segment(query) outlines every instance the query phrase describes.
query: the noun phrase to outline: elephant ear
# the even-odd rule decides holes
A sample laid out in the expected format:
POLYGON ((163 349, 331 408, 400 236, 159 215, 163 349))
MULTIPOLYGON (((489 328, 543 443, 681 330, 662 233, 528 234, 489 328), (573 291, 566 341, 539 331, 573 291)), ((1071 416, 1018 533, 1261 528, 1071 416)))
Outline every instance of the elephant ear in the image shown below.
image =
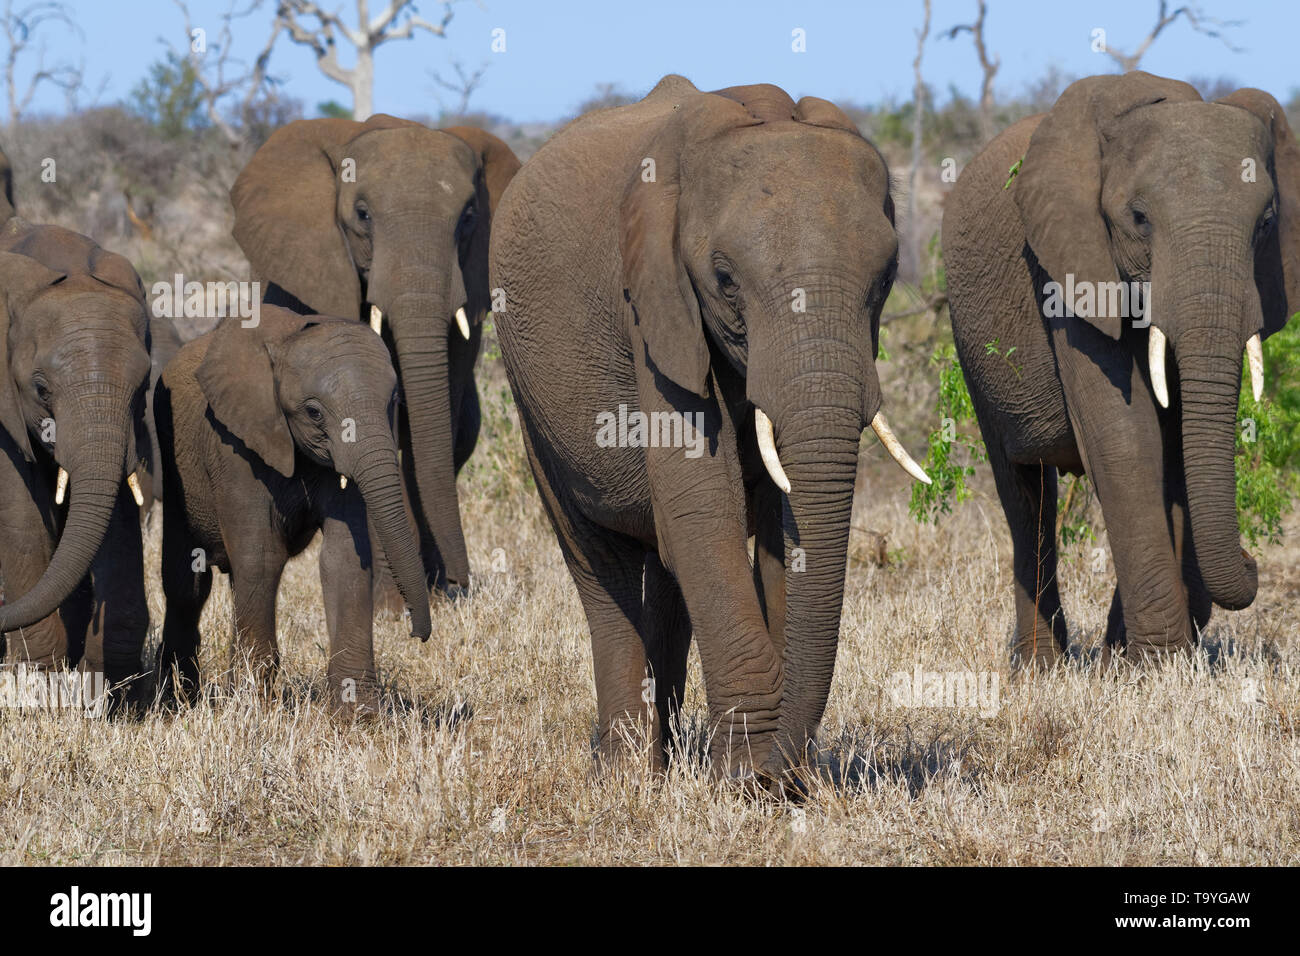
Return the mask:
POLYGON ((681 87, 678 77, 666 77, 647 98, 672 95, 676 100, 661 131, 656 135, 646 156, 639 159, 620 202, 618 229, 625 298, 631 305, 632 319, 651 363, 666 377, 688 391, 706 398, 710 358, 695 290, 680 253, 679 204, 682 188, 682 162, 685 149, 725 130, 758 122, 739 102, 681 87))
POLYGON ((91 254, 90 273, 94 278, 107 285, 124 292, 134 298, 143 308, 147 304, 143 284, 138 274, 130 262, 123 256, 96 246, 91 254))
MULTIPOLYGON (((1064 282, 1066 274, 1074 274, 1076 282, 1116 282, 1120 279, 1110 249, 1107 227, 1101 211, 1101 170, 1102 148, 1109 126, 1132 110, 1162 102, 1200 101, 1200 96, 1190 85, 1137 71, 1117 76, 1097 76, 1079 80, 1067 87, 1032 135, 1021 169, 1010 185, 1028 243, 1043 270, 1055 281, 1064 282)), ((1122 321, 1118 316, 1088 317, 1091 323, 1115 340, 1120 336, 1122 321)))
POLYGON ((314 320, 273 306, 261 305, 259 326, 245 329, 238 317, 227 318, 211 333, 206 352, 195 373, 196 380, 215 417, 251 450, 282 475, 291 478, 295 469, 295 444, 280 405, 270 348, 314 320))
POLYGON ((66 274, 50 269, 31 257, 16 253, 0 252, 0 295, 3 299, 3 306, 0 310, 0 425, 11 437, 27 460, 33 460, 32 449, 20 403, 17 385, 10 364, 12 348, 14 344, 14 325, 31 302, 43 291, 66 278, 66 274))
POLYGON ((259 280, 272 282, 317 312, 351 317, 359 314, 361 294, 360 281, 336 219, 337 171, 329 149, 346 143, 365 129, 361 122, 330 118, 295 121, 275 132, 247 163, 230 191, 235 214, 233 234, 259 280))
MULTIPOLYGON (((1278 224, 1256 253, 1256 278, 1263 314, 1263 336, 1267 337, 1283 328, 1292 314, 1300 310, 1300 149, 1281 106, 1270 94, 1258 89, 1242 88, 1215 102, 1246 109, 1260 119, 1273 135, 1273 157, 1272 172, 1278 197, 1278 224)), ((1248 329, 1247 334, 1260 330, 1248 329)))
POLYGON ((479 158, 489 202, 489 212, 493 214, 506 188, 522 165, 508 145, 497 137, 483 130, 472 127, 457 126, 447 128, 443 131, 467 142, 479 158))

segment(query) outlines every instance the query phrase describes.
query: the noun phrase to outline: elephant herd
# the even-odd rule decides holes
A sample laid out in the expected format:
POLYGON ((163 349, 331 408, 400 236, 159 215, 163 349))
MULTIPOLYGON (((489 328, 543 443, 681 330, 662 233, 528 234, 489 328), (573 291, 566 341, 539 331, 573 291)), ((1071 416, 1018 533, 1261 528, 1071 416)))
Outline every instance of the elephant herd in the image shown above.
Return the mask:
MULTIPOLYGON (((182 345, 126 260, 67 230, 11 217, 0 231, 0 516, 0 566, 8 602, 0 610, 6 664, 104 672, 118 710, 175 705, 199 696, 199 621, 215 567, 231 576, 237 649, 269 683, 277 665, 275 599, 284 564, 321 533, 320 568, 328 630, 331 706, 351 714, 381 707, 371 636, 376 602, 406 607, 413 636, 432 634, 431 591, 467 597, 471 580, 455 480, 478 440, 479 410, 474 374, 483 320, 492 312, 535 481, 584 609, 591 634, 602 756, 613 759, 645 741, 653 764, 667 760, 693 635, 703 670, 715 773, 774 780, 812 760, 836 660, 860 438, 867 427, 914 479, 930 481, 891 431, 876 365, 881 313, 895 277, 899 246, 888 164, 839 107, 763 84, 705 92, 668 75, 640 102, 588 114, 564 127, 523 166, 501 140, 473 128, 438 130, 395 118, 298 120, 270 136, 231 188, 235 232, 262 297, 256 321, 230 315, 207 334, 182 345), (139 506, 162 497, 165 616, 151 682, 141 657, 148 626, 139 506)), ((1232 610, 1252 603, 1258 576, 1237 532, 1233 453, 1243 348, 1259 395, 1261 339, 1281 329, 1300 297, 1300 150, 1275 99, 1249 88, 1208 104, 1188 85, 1138 72, 1074 82, 1049 112, 1009 127, 968 164, 947 198, 943 228, 952 328, 1014 544, 1015 663, 1044 667, 1065 650, 1067 632, 1056 582, 1056 472, 1090 475, 1108 526, 1118 581, 1105 640, 1108 652, 1137 658, 1191 647, 1215 604, 1232 610)))

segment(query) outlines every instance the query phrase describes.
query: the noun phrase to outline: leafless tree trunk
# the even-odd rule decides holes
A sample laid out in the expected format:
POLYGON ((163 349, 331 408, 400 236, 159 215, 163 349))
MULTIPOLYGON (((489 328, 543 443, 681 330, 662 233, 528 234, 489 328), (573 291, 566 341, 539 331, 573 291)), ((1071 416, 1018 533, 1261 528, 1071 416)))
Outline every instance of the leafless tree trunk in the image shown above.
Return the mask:
POLYGON ((1180 18, 1184 18, 1195 31, 1219 40, 1233 52, 1242 52, 1221 32, 1225 29, 1242 25, 1243 21, 1223 21, 1205 16, 1198 7, 1190 5, 1179 6, 1171 11, 1167 0, 1159 0, 1156 23, 1136 49, 1131 53, 1125 53, 1107 43, 1103 51, 1118 63, 1121 72, 1128 72, 1138 69, 1140 62, 1160 33, 1180 18))
POLYGON ((985 43, 984 28, 987 11, 987 0, 978 0, 978 14, 974 23, 954 26, 948 33, 948 38, 953 39, 963 32, 971 32, 982 72, 982 79, 979 106, 981 137, 986 144, 995 134, 993 112, 994 107, 993 88, 993 80, 1000 66, 1000 57, 989 57, 985 43))
POLYGON ((327 12, 311 0, 279 0, 277 15, 293 41, 311 48, 316 57, 318 68, 328 78, 347 87, 352 95, 354 120, 366 120, 373 112, 374 82, 374 51, 383 44, 393 40, 412 38, 416 30, 423 30, 435 36, 445 37, 447 27, 453 16, 452 5, 455 0, 442 0, 443 15, 439 23, 427 21, 416 14, 413 0, 388 0, 382 12, 371 19, 368 0, 355 0, 357 11, 356 27, 345 23, 340 13, 327 12), (338 36, 355 48, 355 65, 349 69, 339 65, 337 48, 338 36), (305 24, 302 18, 313 18, 315 23, 305 24))
POLYGON ((5 78, 8 101, 9 126, 16 124, 30 103, 40 83, 49 83, 63 89, 71 104, 83 81, 82 68, 60 63, 46 69, 44 61, 44 44, 38 48, 36 67, 24 93, 18 93, 17 62, 41 27, 48 24, 59 24, 62 28, 80 36, 80 30, 67 7, 58 2, 37 2, 15 11, 11 0, 5 1, 3 19, 0 23, 8 43, 8 51, 5 61, 5 78))
POLYGON ((920 167, 923 160, 922 142, 925 92, 922 70, 923 50, 930 30, 931 20, 931 0, 923 0, 924 18, 921 30, 917 31, 917 41, 916 56, 913 62, 914 74, 913 127, 911 165, 908 182, 907 225, 911 233, 912 266, 919 273, 921 266, 922 239, 917 218, 917 186, 920 167))
POLYGON ((234 0, 222 16, 220 32, 214 42, 208 43, 205 38, 202 49, 196 49, 195 29, 185 0, 173 0, 184 16, 188 59, 192 64, 208 118, 233 147, 241 146, 245 139, 250 114, 257 97, 275 82, 266 71, 275 42, 286 25, 277 17, 273 22, 269 37, 249 70, 233 76, 229 75, 230 66, 238 64, 230 56, 233 39, 232 21, 246 17, 261 7, 262 0, 257 0, 238 13, 234 0), (240 125, 234 126, 221 111, 223 102, 241 90, 243 94, 234 110, 240 125))

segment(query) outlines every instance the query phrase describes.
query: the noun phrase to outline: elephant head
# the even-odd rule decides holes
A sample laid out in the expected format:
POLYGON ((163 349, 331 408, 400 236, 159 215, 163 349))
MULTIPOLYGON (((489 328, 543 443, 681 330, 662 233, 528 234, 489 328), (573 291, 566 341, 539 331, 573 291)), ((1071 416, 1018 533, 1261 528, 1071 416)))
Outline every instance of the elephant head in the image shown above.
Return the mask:
POLYGON ((787 561, 797 548, 806 556, 806 569, 787 574, 781 748, 797 751, 814 735, 826 704, 837 648, 860 434, 870 423, 895 458, 916 476, 928 481, 891 433, 881 412, 882 395, 875 366, 880 314, 895 275, 898 248, 888 169, 883 158, 837 107, 810 96, 795 102, 777 87, 763 85, 701 94, 684 78, 668 77, 650 95, 672 94, 680 104, 649 149, 626 189, 620 208, 620 242, 626 294, 632 309, 634 347, 661 378, 704 398, 710 394, 710 379, 736 381, 727 403, 744 410, 740 437, 742 458, 762 462, 775 485, 785 494, 782 520, 787 561))
POLYGON ((100 547, 125 479, 139 502, 140 494, 133 470, 147 452, 142 403, 149 373, 146 312, 140 280, 127 260, 100 248, 87 238, 54 226, 31 226, 15 216, 0 231, 0 423, 14 454, 35 463, 32 473, 37 480, 58 473, 55 503, 70 498, 61 536, 46 572, 28 593, 0 609, 0 632, 26 627, 52 614, 82 581, 100 547))
POLYGON ((491 210, 520 164, 506 145, 488 133, 461 128, 445 132, 380 114, 363 123, 337 119, 300 120, 276 132, 245 167, 231 191, 236 217, 234 236, 251 262, 254 275, 279 287, 305 311, 342 316, 387 325, 410 424, 418 499, 444 560, 449 584, 468 585, 468 561, 460 521, 455 477, 452 378, 457 374, 448 354, 469 349, 468 368, 479 345, 476 326, 490 308, 487 263, 491 210))
POLYGON ((195 376, 214 418, 264 462, 285 478, 296 475, 299 452, 312 464, 339 473, 341 486, 353 481, 366 504, 368 518, 391 566, 396 584, 411 611, 413 634, 426 640, 431 632, 430 613, 416 533, 406 515, 393 425, 397 380, 386 347, 367 327, 348 319, 301 315, 269 305, 262 307, 258 327, 245 329, 238 318, 226 319, 214 332, 195 376))
POLYGON ((1300 301, 1300 153, 1280 105, 1267 93, 1247 88, 1208 104, 1187 84, 1136 72, 1080 80, 1067 89, 1033 134, 1021 170, 1011 186, 1032 252, 1051 280, 1093 283, 1100 303, 1102 283, 1149 282, 1144 319, 1150 322, 1149 334, 1125 333, 1122 315, 1093 315, 1085 319, 1112 338, 1133 343, 1159 405, 1171 406, 1166 365, 1170 346, 1177 372, 1174 413, 1181 415, 1184 471, 1194 548, 1208 594, 1222 607, 1236 609, 1250 605, 1258 586, 1253 560, 1241 550, 1235 500, 1234 450, 1243 347, 1249 356, 1257 399, 1262 388, 1261 338, 1279 330, 1300 301))

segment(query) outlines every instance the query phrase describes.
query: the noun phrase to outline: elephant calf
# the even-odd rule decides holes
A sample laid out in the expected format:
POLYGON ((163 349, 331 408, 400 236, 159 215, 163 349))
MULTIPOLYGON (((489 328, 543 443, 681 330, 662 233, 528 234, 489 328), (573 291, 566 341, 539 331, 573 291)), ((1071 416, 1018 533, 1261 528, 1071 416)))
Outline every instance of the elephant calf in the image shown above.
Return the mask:
POLYGON ((372 646, 372 569, 381 547, 412 616, 413 635, 426 641, 432 626, 415 528, 404 498, 394 428, 396 376, 383 341, 366 326, 346 319, 301 315, 263 304, 258 326, 246 329, 236 317, 183 347, 164 371, 154 399, 163 471, 163 584, 168 606, 157 661, 161 700, 168 703, 179 694, 192 700, 198 687, 199 617, 210 590, 213 565, 230 574, 235 609, 236 647, 268 681, 278 662, 274 605, 285 561, 304 550, 318 529, 323 532, 320 568, 330 640, 328 677, 334 704, 372 711, 378 694, 372 646))

